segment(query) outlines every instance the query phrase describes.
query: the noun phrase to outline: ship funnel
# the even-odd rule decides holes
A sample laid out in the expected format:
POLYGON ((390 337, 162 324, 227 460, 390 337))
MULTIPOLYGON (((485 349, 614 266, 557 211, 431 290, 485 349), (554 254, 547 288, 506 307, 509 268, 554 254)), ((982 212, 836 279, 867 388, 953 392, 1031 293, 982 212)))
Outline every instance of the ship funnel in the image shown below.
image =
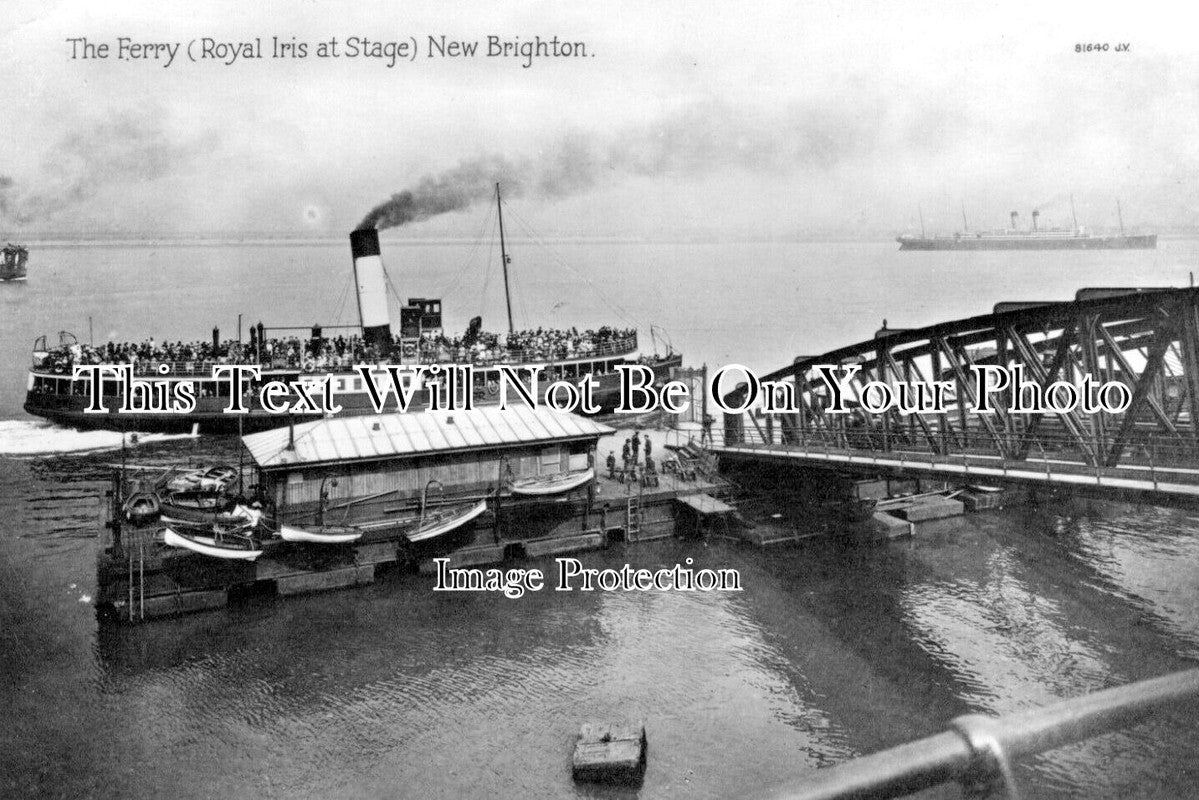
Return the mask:
POLYGON ((1032 210, 1032 228, 1035 232, 1037 229, 1037 220, 1039 216, 1039 210, 1032 210))
POLYGON ((350 239, 354 268, 359 309, 365 344, 375 346, 383 353, 388 352, 393 344, 387 306, 385 280, 377 230, 373 228, 354 230, 350 235, 350 239))
POLYGON ((1013 210, 1010 214, 1011 222, 1011 226, 1014 231, 1017 227, 1018 212, 1013 210))

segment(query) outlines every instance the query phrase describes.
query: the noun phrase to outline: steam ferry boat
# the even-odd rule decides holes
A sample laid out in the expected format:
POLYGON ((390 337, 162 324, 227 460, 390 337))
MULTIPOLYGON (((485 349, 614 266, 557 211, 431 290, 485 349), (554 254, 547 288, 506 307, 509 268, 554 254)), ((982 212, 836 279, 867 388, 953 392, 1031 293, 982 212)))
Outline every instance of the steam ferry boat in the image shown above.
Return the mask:
MULTIPOLYGON (((441 299, 411 298, 401 310, 400 334, 394 337, 386 303, 386 280, 376 228, 354 230, 350 238, 361 325, 350 337, 331 338, 317 325, 307 337, 281 341, 267 337, 273 330, 260 324, 250 329, 249 344, 220 342, 216 329, 208 353, 185 361, 139 357, 114 350, 114 346, 86 347, 64 331, 53 344, 44 335, 35 342, 24 411, 67 426, 128 431, 230 433, 263 430, 322 418, 322 409, 293 414, 272 412, 262 406, 259 388, 270 381, 286 384, 296 397, 327 392, 331 407, 342 406, 338 414, 350 416, 377 413, 372 392, 383 397, 382 413, 401 410, 388 367, 426 365, 470 365, 473 378, 472 399, 477 406, 498 402, 505 386, 501 367, 512 367, 530 389, 529 367, 541 367, 537 382, 539 393, 559 379, 576 383, 590 376, 594 388, 592 400, 602 414, 619 403, 621 365, 641 364, 651 370, 654 383, 665 381, 683 358, 666 343, 666 354, 642 355, 636 330, 605 327, 593 332, 557 331, 555 341, 517 347, 522 334, 513 329, 510 308, 507 337, 485 333, 477 316, 455 346, 444 336, 441 299), (213 367, 237 364, 260 367, 260 378, 243 385, 244 414, 228 413, 232 383, 228 376, 214 377, 213 367), (103 373, 101 391, 105 412, 85 412, 92 400, 91 379, 73 377, 76 365, 129 363, 128 375, 103 373), (195 396, 195 409, 185 413, 158 410, 182 394, 195 396), (129 386, 136 405, 156 409, 120 411, 129 386), (367 386, 359 364, 369 364, 372 386, 367 386)), ((403 388, 412 390, 408 411, 424 410, 431 382, 440 383, 446 377, 425 379, 417 371, 398 371, 403 388)), ((445 387, 462 404, 465 390, 460 380, 445 387)), ((506 295, 508 257, 503 238, 501 217, 500 237, 506 295)), ((508 391, 508 402, 519 401, 515 391, 508 391)))
POLYGON ((28 250, 23 246, 7 243, 2 250, 2 260, 0 260, 0 281, 8 281, 25 280, 27 273, 28 250))

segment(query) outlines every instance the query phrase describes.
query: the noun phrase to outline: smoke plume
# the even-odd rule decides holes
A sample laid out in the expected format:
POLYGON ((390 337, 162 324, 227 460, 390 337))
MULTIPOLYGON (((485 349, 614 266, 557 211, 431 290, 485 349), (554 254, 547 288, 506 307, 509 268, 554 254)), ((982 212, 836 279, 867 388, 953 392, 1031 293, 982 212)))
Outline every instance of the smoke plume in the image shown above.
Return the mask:
POLYGON ((1033 207, 1043 215, 1048 211, 1054 211, 1069 210, 1072 200, 1070 193, 1066 192, 1060 192, 1033 207))
POLYGON ((126 111, 75 129, 56 142, 45 155, 35 176, 19 182, 8 176, 0 176, 0 215, 13 222, 24 225, 69 212, 93 198, 102 190, 116 185, 147 183, 189 164, 197 154, 213 146, 211 134, 182 144, 173 142, 163 126, 161 113, 148 109, 126 111))
POLYGON ((466 208, 475 202, 490 195, 496 182, 502 182, 509 193, 519 193, 517 176, 521 173, 500 156, 486 156, 464 162, 440 175, 423 177, 414 189, 399 192, 370 211, 359 225, 358 229, 375 228, 384 229, 426 219, 447 212, 466 208))
POLYGON ((565 196, 579 193, 626 175, 648 177, 670 174, 696 177, 729 168, 754 172, 829 171, 845 160, 870 148, 879 128, 878 120, 829 104, 812 103, 792 107, 781 114, 761 115, 714 102, 692 106, 660 121, 603 137, 575 133, 562 137, 533 157, 508 158, 498 155, 478 156, 440 174, 421 178, 414 187, 398 193, 369 211, 357 228, 389 228, 468 208, 474 203, 492 197, 497 181, 507 195, 565 196))

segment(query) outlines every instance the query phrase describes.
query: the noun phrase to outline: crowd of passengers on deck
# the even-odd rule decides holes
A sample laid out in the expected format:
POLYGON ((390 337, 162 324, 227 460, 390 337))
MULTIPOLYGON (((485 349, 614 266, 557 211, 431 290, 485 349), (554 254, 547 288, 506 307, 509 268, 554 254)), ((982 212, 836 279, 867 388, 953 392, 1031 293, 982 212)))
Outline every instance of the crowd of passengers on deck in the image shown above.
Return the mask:
POLYGON ((330 369, 349 368, 356 364, 386 361, 409 363, 445 362, 483 364, 575 358, 628 352, 636 348, 636 329, 603 328, 581 331, 540 328, 501 334, 478 331, 472 336, 422 336, 419 340, 404 342, 395 335, 389 353, 373 344, 368 345, 361 336, 264 338, 248 344, 233 340, 221 342, 156 342, 153 338, 140 342, 110 342, 95 346, 77 343, 50 350, 35 367, 66 374, 74 365, 101 364, 131 364, 137 373, 152 373, 159 364, 190 365, 184 369, 202 368, 208 364, 257 364, 278 368, 330 369))

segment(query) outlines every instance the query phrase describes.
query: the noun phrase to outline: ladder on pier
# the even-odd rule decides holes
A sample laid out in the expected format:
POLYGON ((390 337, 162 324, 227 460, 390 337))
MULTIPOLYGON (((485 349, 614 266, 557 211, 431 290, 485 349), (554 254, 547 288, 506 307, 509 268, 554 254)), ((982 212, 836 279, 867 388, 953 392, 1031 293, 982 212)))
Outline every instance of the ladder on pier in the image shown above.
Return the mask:
POLYGON ((107 511, 106 525, 112 532, 112 553, 118 560, 123 552, 127 562, 127 590, 126 607, 129 622, 144 620, 145 612, 145 588, 146 532, 133 526, 125 530, 124 502, 126 497, 126 474, 123 463, 121 469, 113 471, 113 488, 105 494, 110 500, 107 511))
POLYGON ((131 540, 126 548, 128 567, 128 596, 127 600, 128 618, 130 622, 143 620, 145 611, 145 538, 142 531, 138 530, 133 532, 136 539, 136 547, 131 540))
POLYGON ((625 529, 627 542, 633 542, 638 538, 641 530, 642 516, 641 498, 640 493, 636 494, 630 494, 627 499, 625 529))

